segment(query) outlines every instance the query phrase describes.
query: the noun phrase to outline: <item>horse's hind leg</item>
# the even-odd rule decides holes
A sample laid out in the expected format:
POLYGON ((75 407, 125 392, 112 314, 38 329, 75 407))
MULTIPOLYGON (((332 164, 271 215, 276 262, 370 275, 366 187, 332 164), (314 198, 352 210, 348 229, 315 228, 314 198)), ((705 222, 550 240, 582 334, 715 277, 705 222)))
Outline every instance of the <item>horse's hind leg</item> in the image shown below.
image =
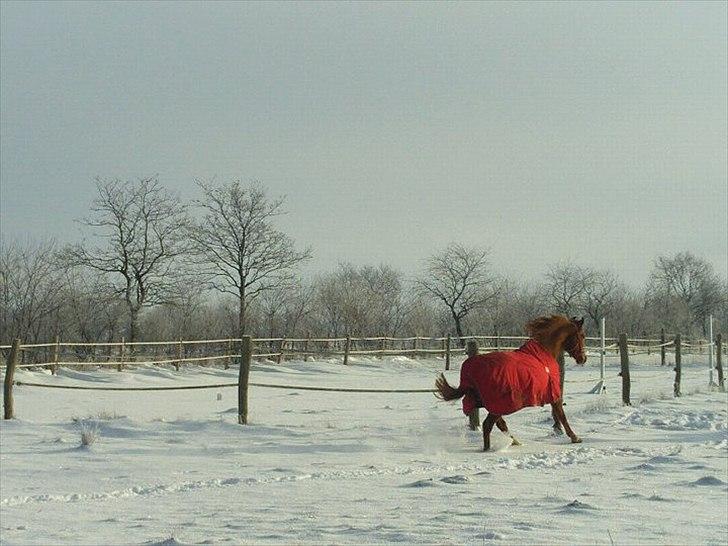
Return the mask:
POLYGON ((484 445, 484 451, 490 451, 490 434, 494 425, 500 417, 496 415, 489 413, 483 422, 482 429, 483 433, 484 445))
POLYGON ((507 434, 511 437, 512 441, 512 445, 522 445, 513 435, 509 433, 509 430, 505 421, 501 416, 495 423, 499 430, 507 434))
POLYGON ((561 426, 559 418, 555 407, 553 403, 552 405, 552 416, 554 421, 553 428, 555 434, 559 435, 563 435, 563 430, 561 426))
POLYGON ((563 426, 567 434, 570 438, 572 443, 581 443, 582 440, 577 436, 571 428, 568 422, 563 409, 563 402, 560 398, 559 400, 553 403, 552 406, 554 412, 563 426))
POLYGON ((472 430, 477 430, 480 428, 479 417, 479 408, 474 408, 468 416, 469 420, 469 428, 472 430))

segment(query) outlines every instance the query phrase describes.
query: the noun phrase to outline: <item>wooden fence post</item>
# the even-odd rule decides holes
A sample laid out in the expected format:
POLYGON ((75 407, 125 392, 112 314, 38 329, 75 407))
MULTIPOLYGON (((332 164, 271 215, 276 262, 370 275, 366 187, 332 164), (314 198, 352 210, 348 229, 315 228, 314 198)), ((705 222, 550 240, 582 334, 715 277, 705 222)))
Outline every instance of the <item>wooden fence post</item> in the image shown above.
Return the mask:
POLYGON ((182 339, 180 338, 178 342, 178 359, 175 363, 175 367, 176 371, 179 371, 180 365, 180 363, 183 357, 183 348, 182 339))
POLYGON ((626 332, 619 335, 618 345, 619 343, 620 360, 621 370, 620 374, 622 378, 622 397, 623 405, 631 406, 630 397, 630 392, 631 388, 629 364, 628 345, 626 332))
POLYGON ((117 366, 117 371, 121 372, 123 367, 125 348, 125 338, 123 337, 122 336, 121 341, 120 353, 119 358, 120 358, 119 362, 117 366))
POLYGON ((283 354, 284 348, 286 341, 285 337, 280 341, 279 350, 277 356, 277 364, 281 364, 281 363, 283 359, 283 354))
POLYGON ((661 366, 664 366, 666 362, 666 349, 665 345, 666 341, 665 331, 663 327, 661 330, 660 343, 661 341, 661 366))
POLYGON ((252 340, 251 336, 242 336, 241 342, 239 374, 238 385, 238 420, 239 424, 248 425, 248 387, 250 370, 252 355, 252 340))
POLYGON ((446 363, 445 370, 449 370, 450 368, 450 357, 451 337, 448 333, 445 342, 445 355, 446 363))
POLYGON ((15 339, 12 344, 11 350, 7 359, 4 383, 4 419, 11 419, 14 417, 13 394, 13 388, 14 374, 17 363, 18 355, 20 351, 20 339, 15 339))
POLYGON ((681 397, 680 385, 681 381, 681 335, 677 333, 674 341, 675 347, 675 366, 674 397, 681 397))
POLYGON ((60 347, 60 339, 57 334, 55 337, 55 343, 53 349, 53 365, 49 368, 51 368, 52 375, 56 375, 58 371, 58 367, 60 347))
POLYGON ((343 363, 345 366, 348 365, 349 354, 351 345, 351 339, 350 335, 347 335, 346 338, 343 363))
POLYGON ((479 351, 478 343, 476 339, 472 339, 467 341, 465 350, 466 356, 471 357, 477 355, 479 351))
POLYGON ((723 368, 722 363, 722 334, 718 333, 715 340, 716 346, 716 367, 718 378, 718 386, 721 391, 725 392, 725 388, 723 368))

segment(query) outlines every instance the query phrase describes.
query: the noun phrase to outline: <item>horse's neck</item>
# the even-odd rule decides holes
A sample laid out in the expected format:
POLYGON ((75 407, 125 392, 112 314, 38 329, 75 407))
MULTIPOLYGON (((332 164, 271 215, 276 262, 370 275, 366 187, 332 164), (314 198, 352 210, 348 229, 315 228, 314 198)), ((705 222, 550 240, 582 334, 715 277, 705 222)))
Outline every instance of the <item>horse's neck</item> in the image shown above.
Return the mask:
POLYGON ((568 334, 562 327, 552 332, 545 333, 541 336, 537 337, 536 340, 557 360, 563 349, 564 343, 568 334))

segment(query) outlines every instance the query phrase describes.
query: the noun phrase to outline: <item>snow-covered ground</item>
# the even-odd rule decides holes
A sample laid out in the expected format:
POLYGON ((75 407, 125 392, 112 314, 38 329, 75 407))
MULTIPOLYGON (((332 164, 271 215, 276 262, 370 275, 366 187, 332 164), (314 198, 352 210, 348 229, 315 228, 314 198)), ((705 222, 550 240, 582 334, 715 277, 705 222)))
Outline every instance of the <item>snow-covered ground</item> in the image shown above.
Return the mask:
MULTIPOLYGON (((598 378, 597 357, 581 369, 567 362, 566 413, 584 443, 572 446, 565 437, 552 437, 548 408, 529 408, 507 418, 510 428, 524 445, 511 448, 502 433, 493 432, 494 452, 482 453, 480 433, 467 430, 459 404, 439 402, 432 394, 359 394, 250 388, 250 426, 238 426, 236 388, 163 392, 99 392, 15 387, 16 419, 0 423, 0 543, 5 544, 236 544, 240 543, 633 544, 725 544, 728 539, 728 435, 726 394, 708 391, 707 363, 696 356, 683 364, 683 398, 672 398, 673 367, 655 365, 655 355, 632 357, 632 407, 621 406, 619 370, 612 361, 607 369, 608 389, 605 395, 587 394, 598 378), (96 428, 96 442, 82 448, 81 430, 96 428)), ((443 360, 355 359, 345 368, 338 360, 255 364, 250 375, 253 382, 333 387, 430 388, 443 360)), ((81 372, 65 369, 55 378, 46 372, 18 371, 17 380, 55 384, 133 386, 205 384, 237 381, 237 370, 194 367, 179 370, 146 367, 119 373, 111 369, 81 372)), ((447 375, 457 384, 458 362, 447 375)))

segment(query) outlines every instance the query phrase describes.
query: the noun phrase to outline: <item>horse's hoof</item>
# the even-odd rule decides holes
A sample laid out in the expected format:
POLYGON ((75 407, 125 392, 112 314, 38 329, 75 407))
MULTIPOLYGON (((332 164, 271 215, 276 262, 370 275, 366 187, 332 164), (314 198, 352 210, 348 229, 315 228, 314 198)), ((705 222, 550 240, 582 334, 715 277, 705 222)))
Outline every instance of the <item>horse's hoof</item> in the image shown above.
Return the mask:
POLYGON ((514 446, 518 446, 522 445, 516 438, 512 438, 512 442, 511 445, 514 446))
POLYGON ((578 437, 574 436, 576 437, 572 437, 571 440, 572 443, 582 443, 582 439, 578 437))

